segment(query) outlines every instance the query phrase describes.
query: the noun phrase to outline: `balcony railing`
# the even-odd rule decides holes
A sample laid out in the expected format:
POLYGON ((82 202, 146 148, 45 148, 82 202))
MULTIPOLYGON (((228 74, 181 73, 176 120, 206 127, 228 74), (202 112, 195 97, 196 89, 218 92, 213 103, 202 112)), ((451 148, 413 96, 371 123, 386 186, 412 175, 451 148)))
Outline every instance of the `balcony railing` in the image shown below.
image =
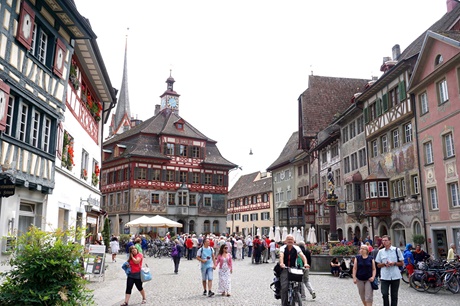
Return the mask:
POLYGON ((67 92, 67 97, 66 104, 69 109, 73 114, 75 118, 79 121, 81 125, 94 141, 98 144, 98 134, 99 126, 95 119, 92 116, 86 105, 77 94, 73 86, 69 84, 67 92))

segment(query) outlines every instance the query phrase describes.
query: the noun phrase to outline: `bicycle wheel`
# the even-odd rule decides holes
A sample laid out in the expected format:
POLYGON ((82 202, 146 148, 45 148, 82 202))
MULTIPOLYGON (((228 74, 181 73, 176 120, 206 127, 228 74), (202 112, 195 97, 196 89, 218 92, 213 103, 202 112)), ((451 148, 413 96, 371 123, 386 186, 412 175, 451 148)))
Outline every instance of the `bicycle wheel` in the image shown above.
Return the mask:
MULTIPOLYGON (((409 285, 417 291, 422 292, 426 291, 426 288, 423 286, 426 284, 422 283, 422 280, 420 279, 416 279, 413 274, 409 280, 409 285)), ((424 275, 423 275, 422 278, 426 276, 424 275)))
POLYGON ((404 268, 401 272, 402 279, 406 284, 409 283, 409 276, 408 272, 406 268, 404 268))
POLYGON ((448 290, 455 294, 456 293, 458 293, 460 289, 460 284, 459 286, 458 278, 454 275, 450 275, 450 279, 448 280, 447 285, 448 290))
POLYGON ((422 284, 422 287, 424 287, 426 292, 431 293, 436 293, 440 291, 442 287, 442 281, 439 279, 437 277, 435 281, 430 281, 430 282, 425 279, 423 279, 421 280, 422 284))
POLYGON ((293 305, 298 306, 302 306, 301 293, 299 291, 295 291, 294 294, 293 299, 293 303, 294 301, 293 305))

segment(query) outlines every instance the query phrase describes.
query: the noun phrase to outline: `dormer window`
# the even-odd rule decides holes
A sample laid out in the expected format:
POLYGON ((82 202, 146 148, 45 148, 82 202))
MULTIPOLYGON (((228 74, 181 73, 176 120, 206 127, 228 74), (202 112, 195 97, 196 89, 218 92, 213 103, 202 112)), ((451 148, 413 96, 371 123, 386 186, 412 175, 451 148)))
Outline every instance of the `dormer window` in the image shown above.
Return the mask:
POLYGON ((442 64, 443 60, 443 58, 441 54, 438 54, 435 59, 435 66, 436 66, 440 64, 442 64))

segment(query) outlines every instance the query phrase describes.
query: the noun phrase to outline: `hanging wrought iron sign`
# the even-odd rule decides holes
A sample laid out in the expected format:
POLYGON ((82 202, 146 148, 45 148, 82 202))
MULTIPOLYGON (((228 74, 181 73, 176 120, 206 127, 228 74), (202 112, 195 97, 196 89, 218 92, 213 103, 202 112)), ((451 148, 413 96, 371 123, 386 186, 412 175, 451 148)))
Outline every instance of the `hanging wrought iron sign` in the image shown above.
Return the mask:
POLYGON ((15 194, 15 179, 12 175, 5 173, 1 173, 0 176, 0 197, 7 197, 11 196, 15 194))

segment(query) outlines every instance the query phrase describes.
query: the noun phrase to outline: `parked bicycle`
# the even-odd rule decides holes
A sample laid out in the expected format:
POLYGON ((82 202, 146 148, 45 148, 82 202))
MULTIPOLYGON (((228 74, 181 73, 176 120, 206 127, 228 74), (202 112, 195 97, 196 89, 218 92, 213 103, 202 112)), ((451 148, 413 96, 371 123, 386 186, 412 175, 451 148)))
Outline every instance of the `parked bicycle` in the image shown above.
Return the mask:
POLYGON ((453 293, 458 293, 460 290, 460 267, 458 263, 451 263, 443 262, 442 266, 439 266, 439 262, 435 261, 421 267, 423 270, 420 269, 416 270, 410 278, 410 283, 411 287, 420 292, 436 293, 443 289, 449 290, 453 293))

